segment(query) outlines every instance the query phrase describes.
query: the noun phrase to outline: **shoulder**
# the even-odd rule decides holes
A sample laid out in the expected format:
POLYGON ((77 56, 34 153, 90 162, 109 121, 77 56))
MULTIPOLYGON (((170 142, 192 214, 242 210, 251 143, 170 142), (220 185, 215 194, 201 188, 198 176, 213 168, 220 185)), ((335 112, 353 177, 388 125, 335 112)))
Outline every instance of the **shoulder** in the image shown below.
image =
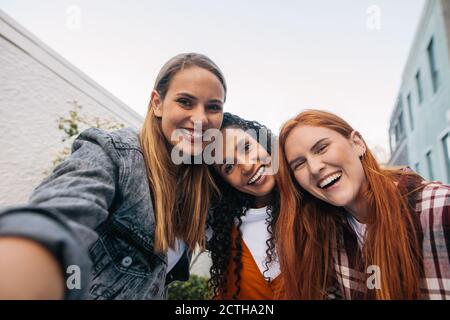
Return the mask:
POLYGON ((129 128, 125 128, 111 132, 110 134, 112 141, 116 148, 129 149, 136 149, 140 151, 141 151, 141 148, 139 138, 139 134, 138 130, 134 128, 128 127, 129 128))
POLYGON ((96 128, 90 128, 85 130, 81 132, 77 140, 92 140, 97 142, 101 144, 112 144, 116 147, 121 148, 140 148, 139 138, 139 134, 137 129, 129 127, 117 130, 110 132, 100 129, 96 128))
POLYGON ((134 149, 141 151, 138 131, 133 128, 125 128, 110 132, 96 128, 89 128, 80 133, 80 134, 74 142, 72 152, 78 149, 82 146, 86 148, 91 148, 95 149, 101 147, 107 154, 112 155, 117 154, 117 151, 121 149, 134 149), (91 143, 84 143, 89 142, 91 143))
POLYGON ((98 166, 125 168, 131 167, 133 162, 141 157, 135 157, 136 151, 142 154, 139 142, 138 130, 131 128, 126 128, 110 132, 96 128, 89 128, 80 133, 73 143, 72 148, 72 154, 70 158, 72 162, 83 159, 84 163, 90 164, 94 163, 98 166))
POLYGON ((436 211, 437 210, 441 210, 447 214, 448 214, 450 206, 450 186, 437 182, 424 182, 425 184, 424 188, 421 191, 417 199, 417 203, 416 210, 419 212, 430 210, 436 211))

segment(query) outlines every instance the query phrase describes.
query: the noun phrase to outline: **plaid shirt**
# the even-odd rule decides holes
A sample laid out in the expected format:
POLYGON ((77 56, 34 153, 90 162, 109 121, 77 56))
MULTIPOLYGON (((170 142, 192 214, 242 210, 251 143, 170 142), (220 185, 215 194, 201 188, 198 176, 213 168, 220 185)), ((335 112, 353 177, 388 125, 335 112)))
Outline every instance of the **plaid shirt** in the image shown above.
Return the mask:
MULTIPOLYGON (((417 216, 418 234, 419 241, 422 245, 423 267, 423 275, 420 286, 422 299, 450 299, 450 186, 434 182, 427 185, 408 199, 417 216)), ((331 298, 340 296, 344 299, 363 299, 366 292, 370 295, 370 291, 377 289, 369 290, 366 281, 375 272, 358 269, 356 265, 357 258, 361 253, 355 233, 346 220, 341 235, 342 249, 334 251, 334 260, 337 282, 338 292, 334 292, 331 298)), ((406 190, 413 190, 411 185, 407 185, 406 190)))

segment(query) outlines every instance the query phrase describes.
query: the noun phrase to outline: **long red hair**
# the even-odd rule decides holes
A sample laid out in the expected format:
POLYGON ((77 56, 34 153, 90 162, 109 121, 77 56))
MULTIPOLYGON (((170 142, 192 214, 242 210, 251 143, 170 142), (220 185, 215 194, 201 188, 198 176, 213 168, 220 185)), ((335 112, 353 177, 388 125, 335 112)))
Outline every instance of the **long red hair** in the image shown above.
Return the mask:
MULTIPOLYGON (((281 208, 276 228, 277 250, 284 282, 286 299, 325 299, 327 289, 331 284, 334 273, 333 252, 339 245, 338 240, 343 223, 341 209, 317 199, 302 189, 295 179, 289 167, 284 149, 286 140, 293 128, 302 125, 323 127, 336 131, 348 139, 354 130, 346 121, 331 113, 315 110, 307 110, 285 123, 279 136, 280 148, 279 184, 281 208)), ((361 160, 367 180, 367 188, 362 191, 368 200, 370 209, 365 242, 362 254, 364 258, 363 266, 375 265, 380 268, 381 289, 374 290, 374 299, 419 299, 419 285, 421 269, 421 262, 415 221, 411 214, 404 214, 412 211, 405 197, 401 194, 396 184, 402 175, 417 175, 394 169, 384 169, 380 167, 373 155, 366 145, 366 151, 361 160)))

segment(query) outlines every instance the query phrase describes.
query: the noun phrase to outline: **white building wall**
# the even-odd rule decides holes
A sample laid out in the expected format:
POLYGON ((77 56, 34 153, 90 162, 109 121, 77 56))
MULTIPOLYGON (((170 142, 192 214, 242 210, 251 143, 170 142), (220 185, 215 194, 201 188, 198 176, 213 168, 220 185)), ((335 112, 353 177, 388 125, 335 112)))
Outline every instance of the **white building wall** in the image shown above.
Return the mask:
POLYGON ((57 119, 61 116, 66 116, 72 107, 69 103, 74 100, 83 106, 82 113, 88 116, 109 119, 138 128, 142 125, 143 118, 53 51, 0 10, 0 207, 26 202, 31 191, 45 176, 44 172, 50 168, 56 153, 62 149, 61 137, 62 133, 58 128, 57 119))
MULTIPOLYGON (((26 203, 31 192, 46 175, 45 171, 50 169, 57 153, 62 150, 62 131, 58 130, 58 120, 60 116, 66 117, 72 107, 69 103, 75 100, 83 107, 82 114, 87 116, 113 120, 119 123, 138 128, 142 125, 143 118, 43 43, 0 10, 0 208, 11 205, 26 203)), ((211 260, 205 251, 191 267, 191 273, 208 277, 211 260)))

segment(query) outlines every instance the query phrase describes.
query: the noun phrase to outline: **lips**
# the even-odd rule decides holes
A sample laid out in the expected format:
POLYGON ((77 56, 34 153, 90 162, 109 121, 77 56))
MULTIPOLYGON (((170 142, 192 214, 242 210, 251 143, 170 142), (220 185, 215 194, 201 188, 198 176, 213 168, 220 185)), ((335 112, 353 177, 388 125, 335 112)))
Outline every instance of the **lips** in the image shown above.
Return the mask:
POLYGON ((201 141, 203 138, 203 132, 199 133, 198 131, 194 131, 193 129, 183 128, 181 129, 180 129, 184 137, 191 142, 195 140, 196 141, 201 141))
POLYGON ((327 175, 319 180, 317 184, 318 187, 322 189, 326 189, 328 187, 332 185, 340 179, 342 175, 342 171, 338 171, 327 175))
POLYGON ((258 169, 253 176, 249 179, 248 184, 248 185, 252 185, 259 181, 263 176, 266 170, 265 166, 264 165, 259 168, 258 169))

